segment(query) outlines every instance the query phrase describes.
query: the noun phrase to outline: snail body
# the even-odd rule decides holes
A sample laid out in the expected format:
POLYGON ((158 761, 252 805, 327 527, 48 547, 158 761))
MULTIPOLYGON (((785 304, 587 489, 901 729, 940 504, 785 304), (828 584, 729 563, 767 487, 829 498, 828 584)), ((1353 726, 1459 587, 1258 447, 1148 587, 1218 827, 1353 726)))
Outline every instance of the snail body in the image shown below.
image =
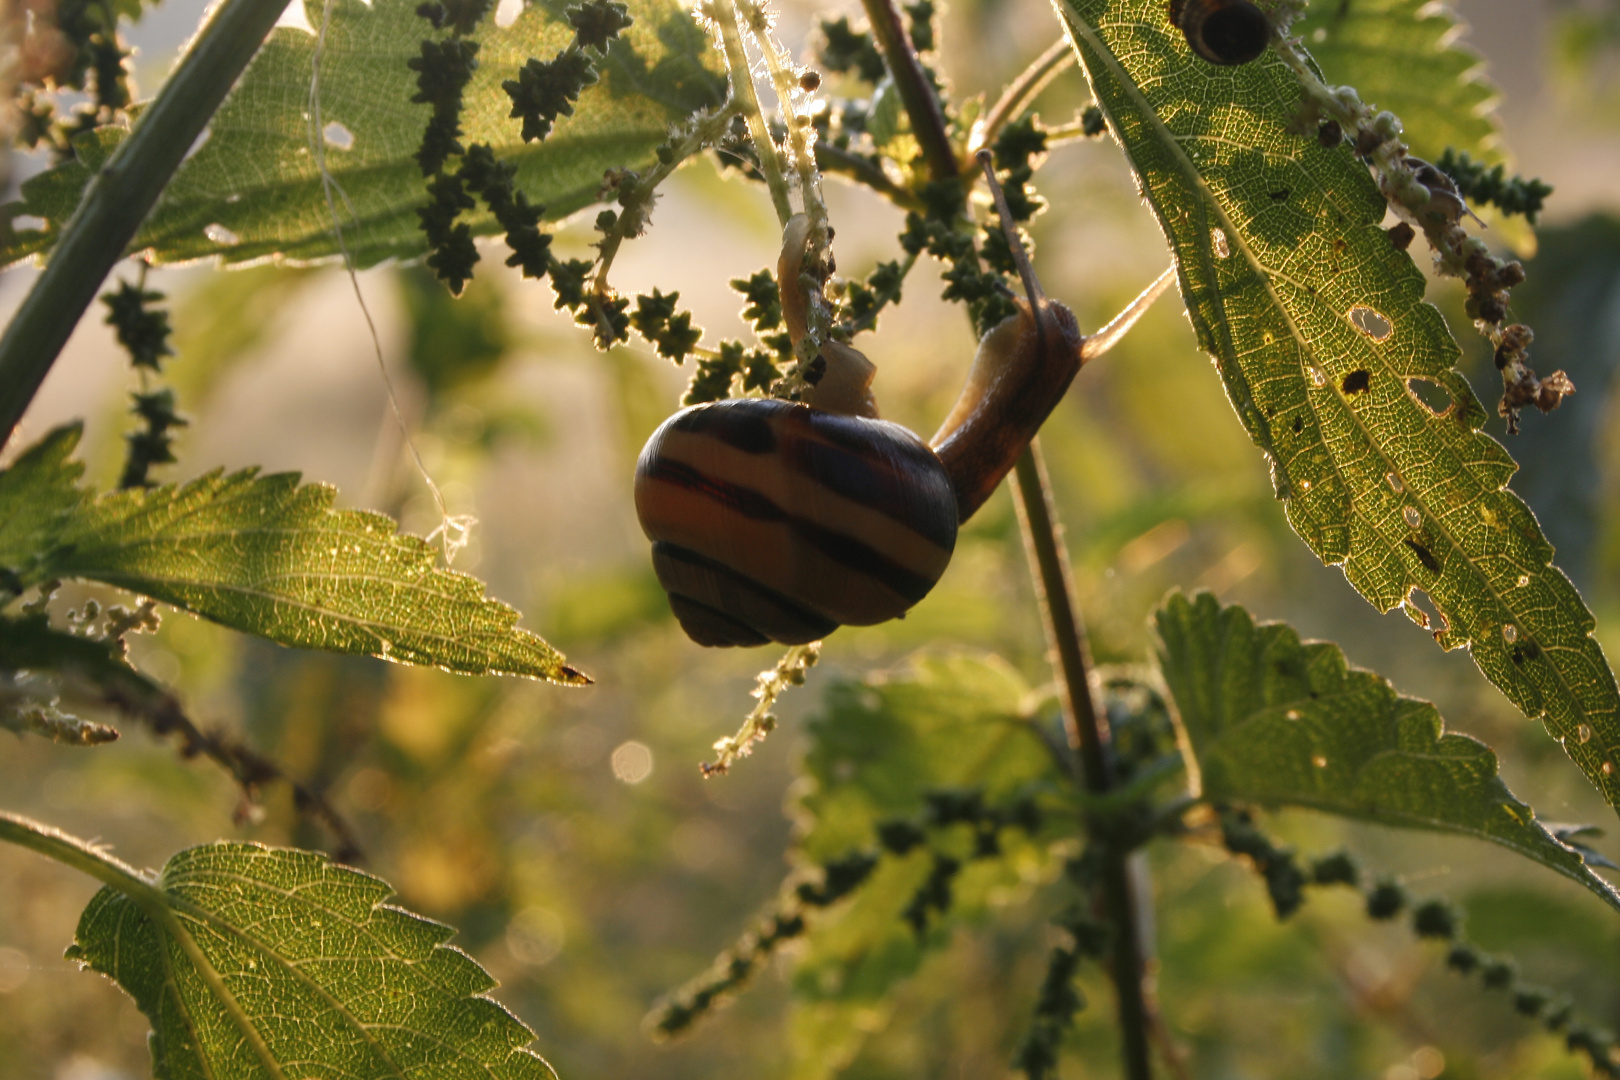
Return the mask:
MULTIPOLYGON (((1066 391, 1083 362, 1111 346, 1170 282, 1168 272, 1100 333, 1086 339, 1069 309, 1044 297, 1013 233, 1028 300, 983 338, 960 398, 930 445, 904 427, 879 419, 869 388, 876 369, 859 351, 835 340, 821 344, 801 403, 765 398, 731 399, 684 408, 657 428, 639 456, 634 499, 644 532, 652 542, 655 572, 685 633, 701 646, 801 645, 823 638, 839 625, 871 625, 900 617, 930 591, 950 561, 958 529, 994 491, 1066 391)), ((801 214, 786 226, 779 272, 785 322, 795 343, 804 339, 806 301, 800 278, 808 228, 801 214)), ((1013 221, 992 172, 989 177, 1004 225, 1013 221)))
POLYGON ((1264 12, 1250 0, 1169 0, 1169 20, 1183 32, 1195 53, 1211 63, 1226 66, 1237 65, 1253 61, 1267 48, 1273 28, 1264 12))

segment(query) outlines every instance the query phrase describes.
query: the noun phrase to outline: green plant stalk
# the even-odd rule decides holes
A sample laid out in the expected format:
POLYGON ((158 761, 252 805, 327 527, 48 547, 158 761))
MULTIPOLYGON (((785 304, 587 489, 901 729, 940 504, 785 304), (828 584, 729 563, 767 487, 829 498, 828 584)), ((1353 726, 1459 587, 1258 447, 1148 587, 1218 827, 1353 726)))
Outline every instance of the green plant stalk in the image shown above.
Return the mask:
POLYGON ((759 160, 760 171, 764 175, 779 222, 784 227, 793 213, 783 161, 778 147, 772 138, 763 114, 754 83, 750 64, 739 27, 739 15, 733 0, 711 0, 709 7, 710 17, 718 29, 732 87, 732 93, 747 121, 759 160))
POLYGON ((138 228, 212 116, 273 27, 289 0, 223 0, 129 135, 91 181, 39 278, 0 339, 0 445, 8 439, 112 267, 121 259, 138 228))
POLYGON ((1017 118, 1059 73, 1078 60, 1066 37, 1061 37, 1034 61, 1008 86, 987 115, 972 149, 993 144, 1003 127, 1017 118))
MULTIPOLYGON (((1111 735, 1104 715, 1097 708, 1090 676, 1092 665, 1083 624, 1073 598, 1072 575, 1038 443, 1033 439, 1017 462, 1012 479, 1014 495, 1045 631, 1058 675, 1060 698, 1071 745, 1079 751, 1085 786, 1092 796, 1106 795, 1115 785, 1110 753, 1111 735)), ((1131 852, 1117 839, 1105 834, 1096 837, 1106 846, 1102 869, 1103 898, 1113 930, 1111 974, 1116 990, 1125 1072, 1127 1080, 1151 1080, 1151 1017, 1144 987, 1146 972, 1135 883, 1127 865, 1131 852)))
POLYGON ((899 93, 932 179, 938 181, 957 177, 962 170, 950 141, 942 108, 901 21, 900 13, 892 0, 862 0, 876 44, 899 93))
POLYGON ((157 888, 149 876, 84 841, 38 822, 6 811, 0 811, 0 840, 29 849, 86 874, 124 894, 146 909, 162 909, 165 904, 157 888))

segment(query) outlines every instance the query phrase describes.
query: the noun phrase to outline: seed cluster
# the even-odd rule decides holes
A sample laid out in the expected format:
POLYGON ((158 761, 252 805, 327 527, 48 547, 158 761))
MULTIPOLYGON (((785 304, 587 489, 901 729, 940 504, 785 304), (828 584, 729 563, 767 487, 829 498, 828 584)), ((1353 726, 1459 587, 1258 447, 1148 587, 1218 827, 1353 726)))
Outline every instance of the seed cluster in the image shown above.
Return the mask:
POLYGON ((1032 797, 1022 797, 998 807, 988 805, 978 789, 954 789, 925 792, 923 812, 916 817, 891 819, 876 825, 876 847, 853 851, 823 864, 792 884, 752 930, 717 958, 709 970, 662 1001, 649 1016, 649 1026, 659 1037, 670 1037, 685 1031, 710 1010, 728 1001, 780 945, 806 933, 812 913, 829 907, 851 895, 870 878, 886 857, 900 858, 925 849, 933 859, 929 875, 902 913, 919 938, 927 933, 930 916, 947 912, 952 902, 952 884, 964 861, 932 848, 929 841, 947 829, 966 827, 973 837, 971 860, 1000 855, 1000 830, 1012 828, 1031 835, 1041 828, 1042 816, 1032 797))
MULTIPOLYGON (((1568 1051, 1585 1056, 1598 1077, 1620 1077, 1620 1041, 1610 1032, 1579 1019, 1571 1000, 1521 978, 1512 959, 1493 955, 1466 941, 1463 932, 1464 913, 1453 903, 1436 897, 1415 901, 1397 880, 1380 877, 1363 891, 1366 912, 1373 920, 1390 921, 1409 911, 1413 934, 1421 939, 1449 943, 1445 958, 1446 967, 1465 977, 1478 976, 1484 989, 1508 993, 1516 1013, 1540 1022, 1549 1032, 1563 1033, 1568 1051)), ((1275 844, 1260 831, 1247 811, 1226 807, 1221 814, 1222 841, 1230 852, 1240 856, 1264 876, 1278 918, 1285 919, 1303 903, 1305 885, 1362 888, 1363 872, 1352 855, 1342 851, 1315 858, 1302 869, 1292 850, 1275 844)))

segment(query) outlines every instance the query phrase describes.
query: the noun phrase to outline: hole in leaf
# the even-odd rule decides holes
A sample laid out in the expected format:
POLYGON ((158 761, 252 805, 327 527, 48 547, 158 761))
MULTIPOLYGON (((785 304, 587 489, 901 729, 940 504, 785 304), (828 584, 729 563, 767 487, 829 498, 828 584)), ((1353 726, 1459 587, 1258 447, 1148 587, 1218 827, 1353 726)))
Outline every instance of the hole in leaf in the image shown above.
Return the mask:
POLYGON ((523 0, 500 0, 495 12, 495 22, 498 27, 503 28, 511 26, 522 12, 524 5, 523 0))
POLYGON ((1437 636, 1444 634, 1449 628, 1448 621, 1431 599, 1422 589, 1412 588, 1401 605, 1411 619, 1421 627, 1432 632, 1437 636))
POLYGON ((1453 404, 1450 394, 1441 385, 1430 380, 1419 378, 1411 378, 1406 381, 1409 392, 1435 416, 1442 416, 1449 412, 1453 404))
POLYGON ((1217 258, 1222 259, 1228 258, 1230 254, 1230 249, 1227 237, 1223 229, 1213 228, 1210 233, 1214 252, 1217 258))
POLYGON ((301 30, 312 35, 316 32, 310 21, 304 3, 299 2, 288 4, 276 22, 275 26, 301 30))
POLYGON ((1425 546, 1417 541, 1407 538, 1402 541, 1416 556, 1421 564, 1432 573, 1440 573, 1442 565, 1436 556, 1425 546))
POLYGON ((1358 369, 1351 372, 1342 380, 1341 387, 1342 392, 1348 396, 1366 392, 1370 385, 1370 373, 1365 369, 1358 369))
POLYGON ((233 246, 240 243, 240 237, 227 227, 217 223, 211 223, 205 227, 204 234, 212 242, 226 246, 233 246))
POLYGON ((43 231, 50 226, 47 219, 33 215, 21 214, 11 219, 11 223, 17 230, 43 231))
POLYGON ((323 138, 328 145, 340 150, 347 150, 352 149, 355 139, 354 135, 344 124, 334 121, 327 124, 323 131, 323 138))
POLYGON ((196 137, 186 152, 185 159, 188 159, 196 154, 209 140, 211 136, 211 129, 205 127, 196 137))
POLYGON ((1393 324, 1389 319, 1373 309, 1363 306, 1357 306, 1348 312, 1348 318, 1355 327, 1363 333, 1379 342, 1387 340, 1393 332, 1393 324))

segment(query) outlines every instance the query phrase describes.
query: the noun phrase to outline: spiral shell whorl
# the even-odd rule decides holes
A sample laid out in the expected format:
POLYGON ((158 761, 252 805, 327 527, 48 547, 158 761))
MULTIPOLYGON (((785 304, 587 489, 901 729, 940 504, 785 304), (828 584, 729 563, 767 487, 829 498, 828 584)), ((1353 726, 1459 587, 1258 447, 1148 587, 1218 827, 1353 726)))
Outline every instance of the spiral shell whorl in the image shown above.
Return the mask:
POLYGON ((950 479, 930 449, 905 428, 882 421, 842 416, 783 401, 744 398, 691 407, 674 415, 651 437, 637 464, 635 502, 644 532, 654 543, 654 566, 685 631, 699 643, 709 645, 800 644, 819 639, 839 625, 872 625, 901 615, 931 590, 949 562, 958 526, 950 479))

